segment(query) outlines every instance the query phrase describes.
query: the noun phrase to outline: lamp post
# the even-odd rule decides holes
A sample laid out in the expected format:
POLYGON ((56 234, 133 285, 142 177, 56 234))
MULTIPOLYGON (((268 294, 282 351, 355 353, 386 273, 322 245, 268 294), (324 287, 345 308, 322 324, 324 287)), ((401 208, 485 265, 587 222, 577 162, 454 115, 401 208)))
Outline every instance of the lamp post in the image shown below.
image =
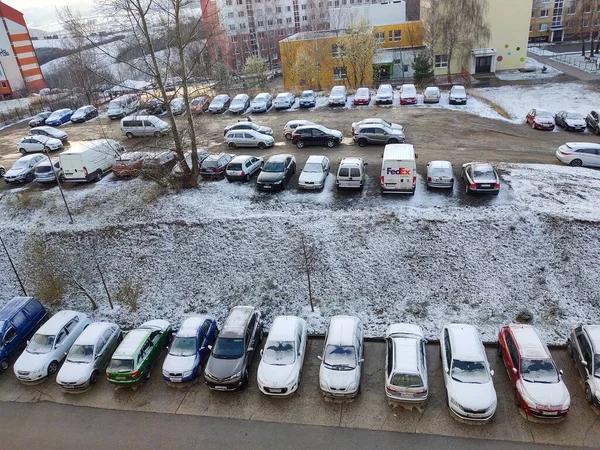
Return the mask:
POLYGON ((44 148, 44 153, 48 159, 52 170, 53 172, 58 186, 70 220, 70 224, 74 224, 74 221, 64 194, 61 183, 60 178, 57 173, 53 162, 48 152, 48 148, 44 148))

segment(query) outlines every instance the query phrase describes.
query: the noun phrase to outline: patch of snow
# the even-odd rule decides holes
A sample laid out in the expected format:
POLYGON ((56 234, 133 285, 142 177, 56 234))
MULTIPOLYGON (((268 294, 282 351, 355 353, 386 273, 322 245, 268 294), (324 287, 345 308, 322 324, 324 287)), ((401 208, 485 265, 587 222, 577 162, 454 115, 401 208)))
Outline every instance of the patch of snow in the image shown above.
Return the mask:
POLYGON ((541 79, 551 78, 562 74, 563 72, 551 66, 542 63, 530 57, 527 57, 526 62, 526 69, 534 69, 534 72, 523 72, 516 70, 499 72, 496 74, 499 79, 507 81, 518 80, 541 79), (546 67, 546 72, 542 72, 543 67, 546 67))
POLYGON ((528 52, 540 56, 554 56, 555 54, 556 53, 546 50, 546 48, 538 46, 529 46, 528 48, 528 52))

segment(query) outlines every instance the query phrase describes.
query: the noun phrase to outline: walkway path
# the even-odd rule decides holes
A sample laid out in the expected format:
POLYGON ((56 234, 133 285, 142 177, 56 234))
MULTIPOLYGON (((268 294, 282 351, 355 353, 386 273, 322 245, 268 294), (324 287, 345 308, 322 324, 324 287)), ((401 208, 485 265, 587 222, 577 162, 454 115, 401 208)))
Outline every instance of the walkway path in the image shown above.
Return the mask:
POLYGON ((556 61, 552 60, 547 56, 539 56, 532 53, 528 53, 528 56, 533 58, 542 63, 555 68, 561 71, 566 74, 585 82, 600 83, 600 74, 594 74, 583 71, 569 65, 556 61))

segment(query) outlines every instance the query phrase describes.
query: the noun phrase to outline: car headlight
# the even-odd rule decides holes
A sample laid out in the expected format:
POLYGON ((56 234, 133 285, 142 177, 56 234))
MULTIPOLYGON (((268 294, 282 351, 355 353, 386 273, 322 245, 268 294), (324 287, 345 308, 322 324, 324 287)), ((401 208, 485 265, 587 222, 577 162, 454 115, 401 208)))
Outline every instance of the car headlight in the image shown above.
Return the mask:
POLYGON ((281 184, 283 180, 278 180, 279 181, 276 181, 272 184, 281 184))
POLYGON ((357 387, 357 383, 355 382, 353 382, 348 386, 348 390, 351 391, 357 390, 356 389, 357 387))
POLYGON ((206 378, 210 378, 215 379, 215 376, 211 373, 205 368, 204 373, 204 377, 206 378))
POLYGON ((450 399, 451 404, 452 404, 458 408, 462 410, 463 409, 461 405, 452 397, 450 399))
POLYGON ((235 374, 231 376, 224 379, 225 380, 233 380, 239 378, 240 378, 241 374, 241 371, 240 371, 235 374))
POLYGON ((183 378, 184 377, 188 377, 192 375, 193 370, 189 370, 191 371, 186 371, 182 373, 183 378))
POLYGON ((518 391, 520 396, 529 408, 536 409, 540 409, 540 408, 528 395, 524 393, 523 389, 519 389, 518 391))
POLYGON ((328 385, 324 380, 320 380, 320 388, 323 390, 329 390, 329 386, 328 385))

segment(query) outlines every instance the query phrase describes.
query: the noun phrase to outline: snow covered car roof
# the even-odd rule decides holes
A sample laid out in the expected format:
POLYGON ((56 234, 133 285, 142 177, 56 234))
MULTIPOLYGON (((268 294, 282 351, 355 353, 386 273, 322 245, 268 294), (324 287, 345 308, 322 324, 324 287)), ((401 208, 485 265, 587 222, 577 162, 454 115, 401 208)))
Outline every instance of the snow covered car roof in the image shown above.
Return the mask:
POLYGON ((584 325, 582 328, 585 330, 589 337, 593 348, 596 353, 600 351, 600 325, 584 325))
POLYGON ((177 337, 194 337, 198 334, 198 330, 204 323, 208 319, 214 321, 214 317, 207 315, 202 315, 200 316, 196 316, 185 319, 177 333, 177 337))
POLYGON ((236 337, 243 336, 246 324, 250 319, 255 310, 255 308, 251 306, 236 306, 231 311, 225 322, 221 331, 220 336, 227 337, 236 337))
POLYGON ((396 324, 391 324, 388 328, 386 333, 386 337, 392 337, 396 334, 407 335, 414 335, 422 339, 424 336, 423 332, 420 326, 412 324, 402 323, 398 323, 396 324))
POLYGON ((420 339, 417 337, 397 337, 392 338, 394 353, 396 356, 394 363, 393 371, 401 373, 419 373, 418 358, 419 347, 420 339))
POLYGON ((478 330, 475 326, 467 324, 451 324, 446 327, 449 332, 450 338, 452 342, 452 358, 463 361, 484 361, 486 358, 481 342, 478 330))
POLYGON ((79 336, 75 342, 75 344, 80 345, 95 345, 97 341, 103 334, 106 330, 112 327, 116 327, 116 324, 108 322, 94 322, 89 325, 79 336))
POLYGON ((524 358, 552 358, 546 346, 541 339, 536 329, 530 325, 518 324, 508 325, 517 342, 521 356, 524 358))
POLYGON ((269 331, 268 337, 268 341, 295 341, 296 337, 296 326, 303 320, 298 317, 294 316, 277 316, 274 320, 269 331))
POLYGON ((360 322, 361 321, 357 317, 340 315, 341 316, 335 316, 330 319, 330 324, 328 330, 327 344, 345 346, 343 345, 354 346, 355 344, 355 339, 356 329, 360 322))
POLYGON ((78 316, 82 319, 88 318, 85 314, 76 311, 68 310, 64 310, 58 312, 54 315, 43 325, 37 330, 36 334, 49 335, 54 335, 59 332, 62 327, 69 321, 78 316))

